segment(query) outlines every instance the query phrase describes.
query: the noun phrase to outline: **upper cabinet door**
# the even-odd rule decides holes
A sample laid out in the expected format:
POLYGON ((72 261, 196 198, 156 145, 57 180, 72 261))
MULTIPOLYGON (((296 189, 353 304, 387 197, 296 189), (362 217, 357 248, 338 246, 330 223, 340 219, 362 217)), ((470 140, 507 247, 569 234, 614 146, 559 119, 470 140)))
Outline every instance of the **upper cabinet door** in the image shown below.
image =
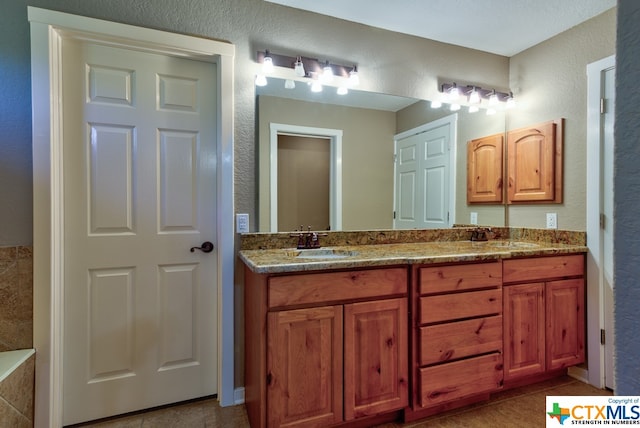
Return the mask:
POLYGON ((509 203, 527 202, 558 203, 562 202, 562 118, 558 121, 551 121, 535 126, 507 132, 508 158, 508 193, 509 203))
POLYGON ((467 145, 467 203, 502 203, 503 199, 503 157, 504 135, 498 134, 469 141, 467 145))

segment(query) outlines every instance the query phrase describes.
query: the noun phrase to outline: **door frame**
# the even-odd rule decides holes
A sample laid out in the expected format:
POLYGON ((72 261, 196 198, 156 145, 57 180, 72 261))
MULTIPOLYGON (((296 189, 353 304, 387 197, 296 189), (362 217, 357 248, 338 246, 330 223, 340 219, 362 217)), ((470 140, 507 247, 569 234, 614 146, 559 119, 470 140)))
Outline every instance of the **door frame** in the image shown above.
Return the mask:
MULTIPOLYGON (((404 139, 417 135, 448 124, 449 126, 449 160, 450 164, 448 177, 450 190, 449 205, 448 209, 449 213, 448 226, 451 227, 455 222, 455 218, 456 196, 457 192, 456 183, 456 166, 457 138, 457 125, 458 113, 452 114, 416 127, 398 134, 394 135, 394 167, 393 178, 394 176, 393 209, 396 213, 398 209, 397 205, 397 176, 397 151, 398 141, 404 139)), ((396 229, 396 220, 394 217, 393 224, 393 228, 396 229)))
POLYGON ((296 136, 326 138, 330 140, 330 186, 329 205, 331 230, 342 231, 342 143, 343 131, 339 129, 320 128, 276 123, 270 123, 270 172, 269 176, 270 188, 270 211, 270 230, 273 234, 278 232, 278 156, 278 135, 292 135, 296 136))
POLYGON ((577 375, 598 388, 605 388, 604 347, 600 342, 600 330, 604 328, 604 273, 601 265, 603 246, 602 231, 600 227, 600 216, 602 204, 601 160, 601 131, 603 124, 600 101, 602 96, 602 72, 615 66, 615 54, 587 65, 586 69, 588 81, 587 90, 587 153, 586 188, 598 190, 587 192, 586 209, 587 231, 587 246, 589 250, 587 256, 587 313, 599 315, 587 317, 587 353, 588 369, 577 375))
POLYGON ((36 368, 34 424, 39 427, 62 427, 64 308, 64 227, 62 141, 62 66, 63 38, 70 37, 121 47, 132 47, 151 52, 213 63, 217 63, 217 167, 217 260, 218 266, 217 289, 219 313, 218 318, 218 398, 222 406, 234 404, 234 331, 234 304, 233 275, 234 268, 233 177, 233 67, 235 48, 232 44, 47 10, 28 6, 28 17, 31 27, 31 53, 33 157, 33 181, 34 241, 33 245, 34 323, 34 346, 37 352, 36 368))

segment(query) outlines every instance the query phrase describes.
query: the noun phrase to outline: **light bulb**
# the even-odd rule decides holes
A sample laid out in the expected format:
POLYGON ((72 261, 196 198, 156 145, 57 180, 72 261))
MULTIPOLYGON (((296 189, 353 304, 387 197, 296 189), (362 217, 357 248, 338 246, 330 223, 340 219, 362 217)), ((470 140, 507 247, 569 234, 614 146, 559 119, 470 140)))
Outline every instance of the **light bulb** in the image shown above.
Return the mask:
POLYGON ((431 103, 430 105, 432 109, 436 109, 442 107, 442 102, 438 100, 434 100, 436 101, 431 101, 431 103))
POLYGON ((322 92, 323 88, 321 83, 319 81, 315 80, 311 83, 311 91, 316 93, 321 92, 322 92))
POLYGON ((460 95, 460 93, 459 89, 454 82, 454 86, 451 87, 448 92, 449 96, 449 99, 454 100, 458 99, 460 95))
POLYGON ((326 64, 323 68, 323 70, 321 76, 321 81, 324 83, 328 83, 332 81, 333 79, 333 71, 327 60, 326 64))
POLYGON ((359 84, 359 76, 356 65, 349 73, 349 84, 353 87, 358 86, 359 84))
POLYGON ((294 89, 295 87, 295 83, 294 81, 290 79, 286 79, 285 82, 284 87, 287 89, 294 89))
POLYGON ((344 95, 348 94, 348 88, 345 86, 340 86, 339 88, 338 86, 337 93, 339 95, 344 95))
POLYGON ((479 92, 474 87, 470 93, 469 96, 469 103, 472 104, 477 104, 481 101, 479 92))
POLYGON ((469 105, 468 112, 471 113, 475 113, 479 111, 479 107, 476 105, 471 105, 470 107, 469 105))
POLYGON ((454 104, 456 103, 452 104, 451 103, 450 110, 451 111, 457 111, 461 109, 461 108, 460 104, 454 104))
POLYGON ((273 72, 274 70, 273 60, 272 60, 267 51, 266 55, 263 60, 262 71, 263 73, 268 74, 273 72))
POLYGON ((294 67, 295 74, 300 77, 304 77, 306 74, 303 63, 302 64, 301 57, 298 57, 294 67))
POLYGON ((494 90, 489 97, 489 105, 492 106, 497 104, 498 102, 498 97, 494 90))
POLYGON ((256 86, 266 86, 267 84, 267 80, 265 76, 261 74, 260 74, 256 76, 255 83, 256 86))

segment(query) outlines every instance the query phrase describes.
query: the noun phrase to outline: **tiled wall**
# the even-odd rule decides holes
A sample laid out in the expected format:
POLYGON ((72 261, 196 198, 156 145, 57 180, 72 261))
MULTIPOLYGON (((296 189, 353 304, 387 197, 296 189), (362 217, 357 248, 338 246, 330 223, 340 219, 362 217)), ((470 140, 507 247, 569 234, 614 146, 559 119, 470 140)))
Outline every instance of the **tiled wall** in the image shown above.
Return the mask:
POLYGON ((33 421, 34 400, 33 396, 35 355, 31 355, 28 359, 21 364, 7 376, 4 380, 0 381, 0 427, 23 428, 30 428, 34 426, 33 421))
POLYGON ((10 350, 33 348, 33 253, 31 247, 20 246, 16 247, 0 247, 0 352, 10 350))

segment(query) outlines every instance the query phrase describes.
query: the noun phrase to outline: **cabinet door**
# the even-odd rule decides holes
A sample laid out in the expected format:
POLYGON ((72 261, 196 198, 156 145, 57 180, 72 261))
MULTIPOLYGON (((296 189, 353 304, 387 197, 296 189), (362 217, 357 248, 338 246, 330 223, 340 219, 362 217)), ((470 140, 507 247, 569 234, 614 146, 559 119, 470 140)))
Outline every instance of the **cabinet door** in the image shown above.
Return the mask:
POLYGON ((582 363, 585 357, 584 341, 585 333, 584 306, 584 278, 547 282, 546 287, 546 357, 548 370, 558 369, 582 363))
POLYGON ((498 134, 469 141, 467 145, 467 203, 501 203, 503 199, 503 152, 504 138, 502 134, 498 134))
POLYGON ((345 365, 344 402, 345 420, 351 420, 362 416, 373 415, 393 410, 401 409, 408 405, 408 325, 407 298, 357 303, 345 305, 344 312, 345 365))
POLYGON ((530 284, 504 286, 504 308, 503 312, 504 322, 504 376, 506 380, 545 372, 545 316, 544 283, 534 283, 530 284))
POLYGON ((324 307, 274 312, 268 313, 267 373, 268 427, 273 428, 283 426, 325 427, 342 421, 342 371, 343 367, 342 306, 337 306, 324 307))
POLYGON ((508 153, 508 190, 509 202, 555 201, 556 181, 556 167, 561 168, 561 166, 556 164, 556 124, 552 121, 538 126, 509 131, 507 135, 508 153))

